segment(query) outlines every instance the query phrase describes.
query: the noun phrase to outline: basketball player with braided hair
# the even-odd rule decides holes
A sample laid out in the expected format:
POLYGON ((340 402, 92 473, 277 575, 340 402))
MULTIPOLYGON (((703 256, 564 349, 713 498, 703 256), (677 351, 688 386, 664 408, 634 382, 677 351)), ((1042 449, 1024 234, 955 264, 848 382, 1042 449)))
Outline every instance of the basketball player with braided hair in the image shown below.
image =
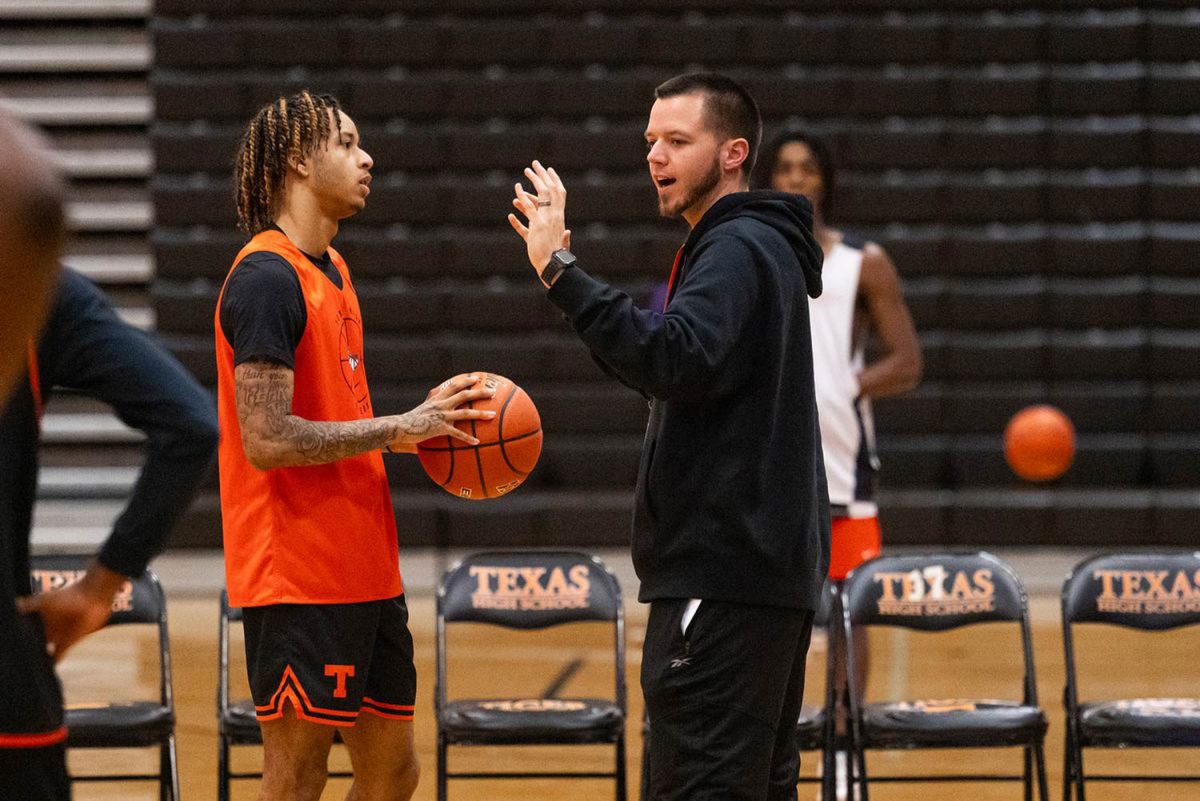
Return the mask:
POLYGON ((435 388, 419 406, 404 414, 375 417, 366 380, 361 312, 347 265, 331 244, 341 221, 365 208, 373 161, 362 147, 356 125, 333 97, 302 91, 264 106, 245 130, 234 165, 239 225, 253 237, 237 255, 220 295, 214 321, 218 370, 219 454, 227 586, 231 605, 244 608, 248 673, 264 744, 263 801, 316 801, 327 782, 327 759, 336 726, 350 751, 355 779, 348 798, 360 801, 402 801, 411 797, 418 779, 412 727, 416 676, 398 559, 397 530, 381 452, 415 452, 417 441, 444 434, 474 445, 478 441, 454 426, 456 420, 486 419, 495 413, 469 408, 468 403, 492 395, 467 376, 435 388))

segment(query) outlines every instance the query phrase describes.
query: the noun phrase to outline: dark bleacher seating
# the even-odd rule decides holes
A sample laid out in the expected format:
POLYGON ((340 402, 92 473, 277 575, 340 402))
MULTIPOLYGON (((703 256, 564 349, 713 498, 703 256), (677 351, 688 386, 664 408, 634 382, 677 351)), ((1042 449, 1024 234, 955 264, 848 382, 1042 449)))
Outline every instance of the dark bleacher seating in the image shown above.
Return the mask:
POLYGON ((1055 382, 1043 396, 1065 412, 1079 431, 1106 431, 1145 430, 1148 418, 1149 394, 1146 383, 1138 381, 1096 381, 1092 382, 1055 382))
POLYGON ((929 61, 929 54, 938 51, 941 47, 945 20, 942 15, 934 13, 910 14, 895 12, 880 16, 852 17, 845 26, 842 59, 852 63, 886 64, 891 63, 924 63, 929 61))
POLYGON ((1147 428, 1156 432, 1170 432, 1188 427, 1186 421, 1195 420, 1200 413, 1200 384, 1193 381, 1158 381, 1151 386, 1146 403, 1147 428))
POLYGON ((1142 106, 1142 89, 1145 76, 1145 67, 1136 62, 1110 64, 1093 62, 1079 65, 1056 65, 1050 70, 1046 85, 1049 110, 1056 114, 1131 114, 1139 112, 1142 106))
POLYGON ((1120 492, 1091 490, 1086 492, 1059 495, 1054 502, 1053 523, 1057 541, 1064 545, 1093 549, 1108 549, 1128 547, 1130 532, 1151 532, 1153 525, 1153 506, 1149 494, 1143 491, 1120 492))
POLYGON ((1124 325, 1138 326, 1146 322, 1147 300, 1147 281, 1145 277, 1136 274, 1107 278, 1057 278, 1050 283, 1047 297, 1048 303, 1042 319, 1054 327, 1068 329, 1109 327, 1117 320, 1124 325))
POLYGON ((1148 112, 1154 114, 1193 114, 1200 105, 1200 62, 1190 61, 1185 63, 1175 64, 1152 64, 1149 68, 1147 74, 1145 107, 1148 112))
POLYGON ((878 450, 883 478, 892 486, 900 488, 936 486, 946 485, 949 480, 948 438, 937 436, 880 436, 878 450), (892 465, 896 469, 887 469, 892 465))
POLYGON ((641 37, 641 46, 637 52, 640 61, 649 64, 666 63, 671 64, 721 61, 737 63, 734 55, 739 49, 740 25, 736 19, 726 21, 710 18, 692 20, 686 17, 680 20, 657 20, 646 25, 641 37))
POLYGON ((946 122, 946 159, 951 166, 966 168, 1034 168, 1044 165, 1046 143, 1047 123, 1042 117, 987 117, 981 120, 974 118, 952 118, 946 122))
POLYGON ((996 330, 1033 328, 1046 319, 1046 281, 1038 276, 996 279, 957 279, 949 283, 946 294, 947 317, 950 327, 960 330, 996 330))
POLYGON ((1150 119, 1148 130, 1148 144, 1151 163, 1157 167, 1190 167, 1196 164, 1195 154, 1200 146, 1200 115, 1186 117, 1154 117, 1150 119))
POLYGON ((1200 60, 1200 41, 1196 36, 1197 27, 1200 27, 1200 12, 1194 7, 1185 7, 1177 9, 1152 9, 1147 12, 1146 23, 1146 59, 1155 62, 1186 62, 1200 60))
POLYGON ((1050 126, 1047 156, 1049 163, 1056 167, 1071 168, 1102 167, 1126 167, 1144 164, 1146 160, 1145 119, 1139 116, 1103 117, 1092 116, 1081 118, 1063 118, 1055 120, 1050 126))
POLYGON ((945 271, 958 275, 977 275, 998 274, 1002 275, 1027 274, 1044 271, 1048 263, 1048 239, 1046 226, 1038 224, 1008 225, 990 224, 986 226, 957 227, 948 233, 946 251, 947 259, 945 271))
POLYGON ((940 275, 947 271, 946 243, 947 231, 942 225, 920 225, 912 226, 893 223, 877 233, 874 238, 884 245, 896 263, 903 266, 900 271, 907 277, 929 275, 940 275))
POLYGON ((970 434, 974 435, 993 434, 1002 430, 1014 413, 1028 404, 1046 396, 1047 391, 1045 382, 1040 380, 994 383, 973 382, 960 384, 946 391, 942 409, 944 430, 954 434, 970 434))
POLYGON ((884 173, 843 173, 839 178, 837 201, 838 217, 859 224, 879 223, 888 221, 929 222, 938 218, 939 198, 945 180, 944 175, 936 171, 909 172, 889 171, 884 173))
POLYGON ((1168 434, 1152 438, 1149 444, 1149 457, 1153 483, 1160 486, 1195 487, 1196 475, 1200 475, 1200 436, 1193 434, 1168 434))
POLYGON ((970 223, 999 222, 1018 222, 1045 217, 1043 186, 1047 177, 1041 170, 1009 171, 989 170, 983 173, 954 174, 947 177, 943 189, 941 218, 955 222, 970 223))
POLYGON ((868 169, 912 168, 916 169, 937 167, 941 163, 945 125, 939 120, 926 120, 910 121, 897 116, 876 124, 865 123, 847 127, 838 145, 839 164, 847 168, 868 169))
POLYGON ((757 17, 743 21, 744 39, 743 58, 751 62, 773 65, 790 63, 809 64, 833 63, 840 60, 843 50, 843 32, 850 21, 844 16, 796 16, 783 17, 757 17))
POLYGON ((1186 171, 1152 170, 1149 183, 1149 216, 1158 220, 1169 220, 1192 221, 1196 219, 1196 209, 1200 207, 1200 172, 1194 168, 1186 171))
POLYGON ((1134 61, 1140 58, 1145 17, 1138 8, 1107 11, 1092 10, 1048 15, 1045 33, 1047 52, 1056 62, 1111 62, 1134 61))
POLYGON ((947 344, 947 374, 955 379, 977 381, 1030 380, 1043 378, 1047 372, 1047 334, 1040 330, 1023 330, 1019 331, 956 334, 947 344))
POLYGON ((1076 223, 1107 222, 1139 219, 1143 216, 1145 187, 1147 180, 1145 172, 1137 167, 1120 170, 1053 171, 1047 178, 1046 209, 1048 217, 1059 221, 1076 223))
POLYGON ((983 66, 958 67, 949 72, 946 83, 946 113, 965 116, 986 115, 1034 115, 1041 111, 1041 99, 1047 72, 1044 66, 1037 64, 988 64, 983 66))
POLYGON ((992 9, 983 14, 956 14, 948 17, 945 26, 945 46, 948 58, 959 63, 1033 62, 1041 58, 1043 50, 1042 39, 1045 22, 1042 14, 1035 10, 1019 10, 1008 12, 992 9))
MULTIPOLYGON (((792 127, 819 132, 834 149, 840 169, 832 222, 886 246, 900 272, 923 346, 925 381, 914 393, 876 403, 889 541, 943 545, 1016 542, 1121 543, 1121 528, 1138 527, 1164 542, 1185 542, 1196 500, 1158 487, 1191 487, 1197 472, 1190 422, 1200 416, 1200 229, 1194 210, 1200 207, 1200 12, 1166 0, 1027 0, 1001 8, 988 0, 753 0, 745 3, 699 0, 686 11, 644 0, 511 0, 500 7, 485 0, 387 0, 157 0, 154 24, 155 308, 159 327, 187 365, 212 383, 211 316, 220 282, 245 236, 233 230, 230 164, 242 126, 264 101, 301 86, 336 93, 356 121, 377 166, 368 210, 342 227, 336 244, 352 266, 368 327, 368 362, 378 411, 410 409, 434 383, 458 371, 493 369, 521 381, 538 403, 546 433, 544 460, 521 493, 488 506, 462 504, 431 485, 413 460, 388 461, 408 543, 484 546, 623 543, 646 406, 643 397, 605 378, 535 282, 523 248, 504 220, 520 169, 533 157, 555 166, 568 182, 573 248, 586 268, 643 301, 665 277, 687 226, 658 220, 642 134, 655 86, 692 65, 726 71, 743 81, 761 103, 768 136, 792 127), (1038 489, 1021 484, 1002 461, 1000 432, 1016 409, 1046 401, 1065 409, 1080 432, 1078 462, 1061 481, 1038 489)), ((176 541, 211 545, 217 513, 211 495, 201 499, 176 541)))
MULTIPOLYGON (((907 394, 879 399, 873 403, 878 429, 892 435, 928 433, 927 427, 922 421, 933 419, 945 419, 944 400, 946 392, 944 385, 936 381, 926 380, 915 390, 907 394)), ((928 359, 928 341, 923 343, 928 359)))
POLYGON ((1154 272, 1163 273, 1193 274, 1194 266, 1200 262, 1200 224, 1179 222, 1181 223, 1153 223, 1150 227, 1150 256, 1151 266, 1154 272))
POLYGON ((1149 257, 1149 244, 1147 226, 1140 222, 1092 223, 1084 225, 1052 225, 1050 237, 1051 260, 1054 272, 1093 276, 1102 274, 1127 275, 1133 272, 1143 272, 1149 257))
POLYGON ((1139 379, 1145 375, 1147 343, 1144 331, 1140 329, 1093 328, 1083 331, 1055 331, 1050 334, 1047 351, 1048 376, 1058 380, 1128 380, 1139 379))
POLYGON ((1149 352, 1149 377, 1159 380, 1200 380, 1200 332, 1194 328, 1185 329, 1164 329, 1152 331, 1150 335, 1149 352))
POLYGON ((935 66, 903 66, 891 64, 879 69, 860 69, 847 71, 848 96, 843 98, 840 105, 843 111, 867 118, 901 115, 912 116, 925 116, 943 113, 945 74, 942 68, 935 66))

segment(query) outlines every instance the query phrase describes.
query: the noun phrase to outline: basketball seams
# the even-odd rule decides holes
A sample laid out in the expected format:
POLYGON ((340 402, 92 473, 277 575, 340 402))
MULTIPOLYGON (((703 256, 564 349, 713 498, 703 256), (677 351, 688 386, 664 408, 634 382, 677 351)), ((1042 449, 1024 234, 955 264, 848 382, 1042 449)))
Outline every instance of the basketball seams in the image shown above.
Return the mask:
POLYGON ((478 445, 465 445, 457 448, 453 443, 448 447, 421 447, 422 450, 435 452, 456 451, 473 450, 494 447, 499 445, 517 442, 542 434, 542 430, 540 427, 532 431, 519 435, 492 442, 482 443, 478 445))
POLYGON ((514 466, 509 458, 504 441, 504 421, 505 415, 510 404, 518 391, 518 387, 514 384, 504 402, 498 415, 498 428, 500 451, 502 457, 510 470, 523 476, 528 474, 519 470, 514 466))
MULTIPOLYGON (((454 488, 460 487, 466 493, 473 483, 465 476, 456 478, 457 469, 471 470, 466 463, 459 462, 455 451, 474 450, 474 466, 479 482, 473 489, 480 493, 474 499, 487 499, 499 497, 529 476, 534 469, 523 470, 516 467, 512 460, 532 457, 535 466, 540 449, 543 431, 536 408, 524 409, 533 403, 519 386, 503 376, 487 373, 484 377, 491 377, 510 386, 497 410, 494 429, 489 425, 485 435, 490 441, 472 445, 461 444, 449 437, 433 446, 418 444, 418 452, 430 452, 430 459, 421 461, 429 473, 427 461, 439 461, 446 457, 433 457, 435 453, 449 452, 449 474, 438 485, 451 494, 458 494, 454 488), (534 429, 514 436, 504 436, 504 429, 508 410, 521 406, 518 416, 523 427, 532 422, 534 429), (493 493, 487 482, 487 471, 493 468, 495 472, 509 474, 503 479, 502 490, 493 493), (500 457, 504 460, 485 468, 482 449, 500 445, 500 457), (525 446, 517 448, 516 443, 527 441, 525 446), (531 416, 533 420, 525 420, 525 416, 531 416), (513 404, 514 399, 518 399, 521 403, 513 404), (536 441, 527 442, 536 436, 536 441)), ((469 431, 476 440, 481 437, 479 421, 471 419, 469 431)), ((469 401, 464 408, 477 409, 477 402, 469 401)), ((488 406, 495 408, 494 401, 489 399, 488 406)), ((487 457, 495 460, 495 452, 487 457)), ((462 497, 471 498, 469 493, 462 497)))
MULTIPOLYGON (((477 446, 470 446, 474 449, 475 460, 479 478, 479 485, 483 492, 485 498, 490 497, 487 488, 483 467, 481 454, 477 446)), ((472 436, 477 439, 476 420, 472 419, 470 422, 472 436)), ((468 402, 468 408, 474 408, 474 401, 468 402)))

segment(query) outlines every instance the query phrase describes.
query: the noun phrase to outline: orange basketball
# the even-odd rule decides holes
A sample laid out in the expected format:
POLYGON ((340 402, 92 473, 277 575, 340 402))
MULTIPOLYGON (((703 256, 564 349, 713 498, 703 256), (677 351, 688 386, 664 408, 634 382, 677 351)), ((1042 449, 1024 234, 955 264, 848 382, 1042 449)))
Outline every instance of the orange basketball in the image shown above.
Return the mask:
POLYGON ((455 425, 480 440, 478 445, 470 445, 445 435, 418 443, 418 454, 421 465, 434 482, 451 494, 471 500, 495 498, 510 492, 520 485, 535 467, 541 452, 542 434, 538 412, 529 396, 509 379, 491 373, 476 373, 486 387, 495 389, 494 398, 471 402, 471 408, 496 410, 497 416, 489 420, 460 420, 455 425))
POLYGON ((1025 408, 1012 417, 1005 431, 1005 457, 1012 470, 1020 477, 1032 481, 1046 481, 1056 479, 1065 473, 1072 463, 1075 451, 1075 433, 1072 423, 1062 411, 1050 405, 1033 405, 1025 408))

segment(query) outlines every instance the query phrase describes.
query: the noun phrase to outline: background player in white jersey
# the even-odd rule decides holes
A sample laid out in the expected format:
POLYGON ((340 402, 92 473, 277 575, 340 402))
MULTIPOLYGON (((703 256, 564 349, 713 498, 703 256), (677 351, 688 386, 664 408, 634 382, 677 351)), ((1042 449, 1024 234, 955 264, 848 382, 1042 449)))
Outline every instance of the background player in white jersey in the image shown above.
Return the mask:
MULTIPOLYGON (((828 214, 835 186, 835 173, 828 147, 818 137, 795 131, 782 134, 762 155, 759 185, 807 196, 815 207, 814 232, 824 252, 823 295, 810 301, 815 384, 832 517, 830 579, 841 582, 855 566, 881 553, 881 536, 876 503, 878 462, 871 399, 909 391, 918 385, 923 368, 920 346, 895 266, 884 249, 876 243, 860 240, 828 225, 828 214), (882 356, 868 364, 864 354, 866 342, 874 335, 882 349, 882 356)), ((864 688, 867 674, 867 645, 865 631, 856 631, 856 687, 864 688)), ((844 648, 839 648, 838 682, 845 675, 844 648)), ((830 638, 831 647, 836 647, 836 638, 830 638)))

